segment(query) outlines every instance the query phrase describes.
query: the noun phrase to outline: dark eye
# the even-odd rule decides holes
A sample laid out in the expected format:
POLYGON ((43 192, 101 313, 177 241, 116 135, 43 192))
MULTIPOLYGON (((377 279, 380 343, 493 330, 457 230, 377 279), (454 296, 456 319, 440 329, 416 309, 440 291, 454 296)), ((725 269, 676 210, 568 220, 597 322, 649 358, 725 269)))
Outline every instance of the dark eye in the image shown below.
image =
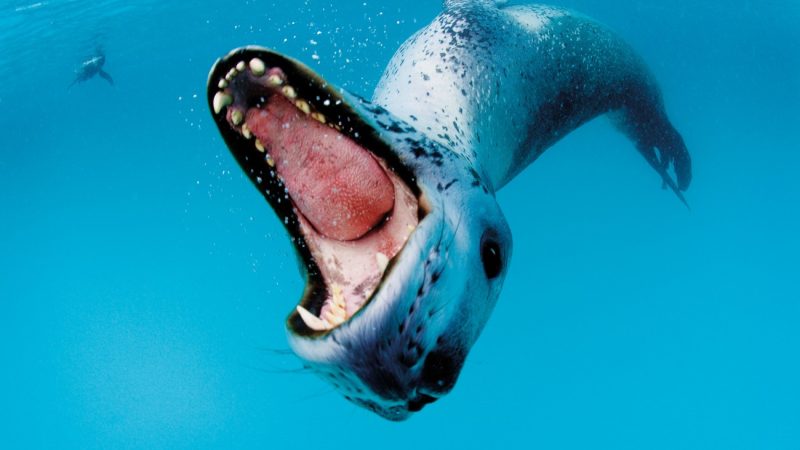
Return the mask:
POLYGON ((503 263, 501 255, 501 251, 498 243, 491 239, 484 239, 481 245, 481 257, 484 270, 488 279, 492 279, 498 276, 501 272, 503 267, 503 263))

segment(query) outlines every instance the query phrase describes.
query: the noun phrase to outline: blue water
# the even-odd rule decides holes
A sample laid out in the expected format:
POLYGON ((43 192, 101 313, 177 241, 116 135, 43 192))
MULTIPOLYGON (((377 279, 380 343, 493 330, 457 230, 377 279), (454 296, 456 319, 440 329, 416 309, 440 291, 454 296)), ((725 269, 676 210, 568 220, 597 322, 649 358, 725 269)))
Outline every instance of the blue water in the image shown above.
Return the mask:
POLYGON ((181 448, 372 448, 715 449, 799 449, 800 439, 800 6, 796 0, 746 1, 558 1, 610 25, 642 54, 661 83, 670 116, 692 151, 695 173, 687 210, 661 184, 627 140, 600 118, 567 137, 497 195, 514 232, 514 258, 498 306, 451 394, 404 423, 390 423, 345 401, 320 379, 297 370, 302 364, 288 353, 282 323, 302 292, 294 254, 278 220, 237 166, 216 131, 204 102, 206 74, 215 59, 234 47, 252 43, 272 47, 305 61, 334 83, 367 97, 398 44, 440 12, 440 2, 415 0, 190 2, 54 0, 38 2, 0 1, 0 411, 0 448, 126 449, 181 448), (74 67, 102 44, 116 86, 96 78, 68 89, 74 67))

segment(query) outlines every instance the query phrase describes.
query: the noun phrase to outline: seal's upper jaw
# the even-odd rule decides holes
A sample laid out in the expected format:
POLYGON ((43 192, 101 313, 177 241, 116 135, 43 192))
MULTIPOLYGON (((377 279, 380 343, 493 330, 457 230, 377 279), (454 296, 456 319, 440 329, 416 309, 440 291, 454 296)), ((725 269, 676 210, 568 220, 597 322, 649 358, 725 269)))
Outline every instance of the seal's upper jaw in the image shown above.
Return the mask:
POLYGON ((302 300, 288 320, 289 332, 300 336, 320 337, 352 319, 371 299, 425 213, 419 202, 420 192, 411 173, 375 130, 344 97, 321 78, 300 63, 262 48, 249 47, 234 51, 216 63, 209 76, 208 99, 214 118, 227 145, 247 175, 269 202, 287 229, 303 262, 307 284, 302 300))

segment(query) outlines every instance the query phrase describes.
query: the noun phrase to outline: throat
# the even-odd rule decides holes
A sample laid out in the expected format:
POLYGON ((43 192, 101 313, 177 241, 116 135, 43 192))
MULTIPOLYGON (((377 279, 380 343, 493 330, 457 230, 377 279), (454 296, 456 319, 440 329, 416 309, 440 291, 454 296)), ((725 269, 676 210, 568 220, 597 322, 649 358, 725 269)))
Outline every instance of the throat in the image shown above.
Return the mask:
POLYGON ((387 172, 394 189, 394 203, 391 214, 379 225, 357 240, 343 241, 330 238, 317 233, 313 226, 304 216, 300 215, 300 227, 306 244, 325 282, 326 290, 325 300, 316 315, 300 304, 297 309, 304 321, 311 329, 319 331, 332 329, 348 320, 364 307, 380 286, 390 262, 399 254, 407 240, 418 224, 418 212, 417 199, 395 174, 387 172))
POLYGON ((262 103, 249 107, 244 114, 244 126, 256 141, 256 147, 263 152, 272 172, 281 180, 298 221, 301 235, 299 242, 306 246, 324 283, 325 292, 324 301, 316 304, 299 304, 296 309, 306 325, 314 331, 326 331, 341 325, 363 308, 378 289, 391 260, 397 255, 418 223, 418 201, 413 193, 385 162, 314 115, 303 100, 292 101, 279 94, 273 94, 262 103))
POLYGON ((384 144, 371 138, 362 138, 353 127, 366 128, 361 118, 330 91, 307 92, 315 86, 302 80, 303 89, 311 96, 305 99, 280 67, 268 67, 260 58, 252 58, 249 62, 239 61, 218 83, 220 90, 213 95, 212 106, 216 114, 224 115, 230 133, 239 134, 232 149, 245 170, 285 223, 299 254, 304 258, 310 287, 296 309, 297 315, 290 317, 296 332, 327 331, 342 325, 360 311, 373 297, 420 220, 419 200, 413 186, 396 173, 393 167, 367 147, 384 144))

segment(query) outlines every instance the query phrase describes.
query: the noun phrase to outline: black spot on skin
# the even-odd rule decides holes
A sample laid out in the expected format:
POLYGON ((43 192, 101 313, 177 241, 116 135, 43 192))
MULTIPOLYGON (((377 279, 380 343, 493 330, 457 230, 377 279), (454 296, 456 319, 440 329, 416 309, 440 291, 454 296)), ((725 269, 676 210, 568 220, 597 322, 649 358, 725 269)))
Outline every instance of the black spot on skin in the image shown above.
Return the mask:
POLYGON ((470 173, 473 178, 473 180, 471 184, 471 186, 476 187, 480 186, 482 183, 480 179, 480 177, 476 170, 470 166, 469 171, 470 173))
POLYGON ((385 128, 389 131, 400 133, 404 132, 404 130, 397 122, 393 122, 388 128, 385 128))
POLYGON ((440 279, 441 273, 442 272, 433 272, 431 276, 431 283, 435 283, 440 279))

